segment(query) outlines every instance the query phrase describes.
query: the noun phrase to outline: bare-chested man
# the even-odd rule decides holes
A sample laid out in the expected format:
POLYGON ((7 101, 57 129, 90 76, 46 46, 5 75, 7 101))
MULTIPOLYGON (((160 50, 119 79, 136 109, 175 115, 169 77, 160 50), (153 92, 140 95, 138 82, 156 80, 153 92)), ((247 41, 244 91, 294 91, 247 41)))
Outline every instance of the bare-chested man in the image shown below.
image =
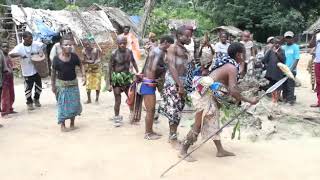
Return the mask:
POLYGON ((115 124, 113 124, 117 127, 121 126, 122 122, 122 116, 119 116, 121 101, 121 93, 124 92, 128 97, 128 91, 133 79, 133 74, 130 73, 130 64, 132 63, 133 67, 135 68, 136 72, 139 72, 138 67, 134 58, 132 51, 127 48, 126 49, 127 44, 127 40, 126 38, 122 36, 118 36, 117 40, 118 48, 112 52, 112 54, 109 67, 110 67, 110 75, 111 79, 110 83, 111 83, 114 94, 115 100, 114 110, 115 116, 113 119, 115 124))
MULTIPOLYGON (((192 128, 183 142, 182 148, 179 156, 184 157, 187 153, 188 148, 196 141, 199 134, 201 132, 203 138, 207 138, 214 133, 218 131, 219 127, 219 107, 218 102, 221 102, 221 97, 230 95, 238 101, 243 101, 251 104, 255 104, 259 101, 256 98, 250 99, 243 97, 237 87, 237 82, 240 75, 240 68, 239 64, 243 62, 244 46, 240 43, 232 43, 228 49, 228 56, 223 56, 217 59, 213 66, 212 71, 208 76, 198 76, 194 78, 194 85, 196 89, 192 97, 193 103, 196 109, 195 122, 192 128)), ((219 135, 212 137, 217 149, 216 157, 234 156, 234 154, 225 150, 222 146, 219 135)), ((194 159, 190 156, 185 160, 190 161, 194 161, 194 159)))
POLYGON ((83 57, 83 64, 85 64, 86 70, 86 80, 87 80, 86 84, 87 94, 87 99, 88 97, 86 104, 90 104, 91 102, 91 90, 95 90, 96 92, 96 97, 95 102, 98 103, 99 99, 100 92, 101 86, 102 71, 101 62, 101 51, 97 48, 93 47, 92 43, 87 39, 85 39, 81 42, 83 42, 84 48, 82 51, 83 57))
POLYGON ((176 43, 170 47, 167 51, 167 61, 169 70, 166 74, 163 92, 163 98, 164 102, 161 106, 161 113, 168 118, 169 122, 170 131, 169 138, 169 142, 175 147, 180 144, 178 143, 177 128, 180 122, 181 118, 182 111, 185 105, 185 97, 188 90, 187 82, 188 74, 188 68, 191 61, 188 51, 184 46, 190 43, 193 31, 191 27, 186 26, 182 26, 177 29, 176 39, 176 43))
POLYGON ((155 96, 156 88, 158 83, 157 80, 163 76, 167 69, 164 60, 166 52, 170 45, 174 43, 173 37, 168 36, 164 36, 160 38, 160 43, 159 47, 156 47, 151 50, 148 57, 143 71, 144 77, 142 81, 141 89, 140 90, 140 94, 143 95, 145 107, 147 112, 145 120, 145 139, 149 140, 153 140, 160 139, 161 135, 153 131, 153 123, 155 111, 156 99, 156 94, 155 96))

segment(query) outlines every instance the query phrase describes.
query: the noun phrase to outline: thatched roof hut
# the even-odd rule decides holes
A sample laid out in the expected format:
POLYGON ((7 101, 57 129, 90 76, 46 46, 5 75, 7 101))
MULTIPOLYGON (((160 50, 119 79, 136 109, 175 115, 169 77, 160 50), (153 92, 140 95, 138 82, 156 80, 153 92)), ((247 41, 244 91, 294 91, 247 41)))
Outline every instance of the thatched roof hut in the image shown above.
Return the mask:
POLYGON ((241 29, 240 31, 240 29, 233 26, 221 26, 217 27, 211 30, 211 32, 215 33, 226 32, 235 37, 237 37, 241 35, 242 31, 241 29))
MULTIPOLYGON (((103 55, 107 55, 111 53, 112 50, 115 46, 116 30, 106 14, 103 10, 91 11, 80 10, 76 11, 69 11, 65 10, 55 11, 39 9, 27 8, 21 8, 15 5, 11 6, 12 19, 14 27, 24 27, 22 31, 18 32, 16 30, 16 40, 14 45, 10 45, 13 47, 22 40, 21 33, 25 30, 31 31, 34 35, 35 41, 41 41, 46 42, 49 51, 54 41, 50 42, 56 36, 51 34, 57 33, 56 34, 63 32, 72 32, 76 43, 76 50, 77 54, 81 54, 82 46, 82 38, 93 38, 96 44, 96 46, 102 50, 103 55)), ((105 59, 103 59, 103 63, 105 63, 105 59)))
POLYGON ((169 29, 174 30, 175 30, 179 27, 183 25, 185 25, 193 27, 193 29, 196 29, 197 27, 197 22, 195 20, 187 19, 171 19, 168 21, 168 25, 169 29))
POLYGON ((319 19, 306 30, 305 30, 303 34, 313 34, 316 29, 320 28, 320 17, 319 19))
POLYGON ((92 11, 96 11, 103 10, 106 14, 110 20, 113 26, 117 31, 118 34, 121 34, 123 31, 123 27, 126 26, 130 26, 133 33, 138 34, 138 28, 135 23, 131 20, 130 16, 124 12, 120 9, 119 8, 102 6, 97 4, 94 4, 88 8, 87 9, 87 10, 92 11))
POLYGON ((78 39, 82 39, 86 37, 91 34, 94 38, 97 43, 113 42, 113 35, 116 30, 113 26, 107 15, 102 11, 82 11, 80 12, 63 10, 57 11, 46 10, 29 8, 21 8, 15 5, 11 5, 12 19, 16 25, 26 25, 27 29, 31 31, 35 34, 39 33, 39 34, 43 33, 44 26, 45 28, 57 33, 65 29, 69 29, 73 32, 74 36, 78 39))

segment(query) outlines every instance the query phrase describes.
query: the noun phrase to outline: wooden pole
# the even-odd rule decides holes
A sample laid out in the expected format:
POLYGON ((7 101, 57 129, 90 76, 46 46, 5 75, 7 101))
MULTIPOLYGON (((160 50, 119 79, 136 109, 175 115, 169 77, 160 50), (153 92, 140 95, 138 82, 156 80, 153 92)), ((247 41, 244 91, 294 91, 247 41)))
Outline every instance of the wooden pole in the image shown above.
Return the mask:
POLYGON ((11 8, 11 6, 2 4, 0 4, 1 7, 11 8))
POLYGON ((15 35, 16 33, 17 44, 20 44, 19 33, 18 35, 17 27, 18 26, 14 25, 15 35))
POLYGON ((155 5, 156 1, 157 0, 146 0, 145 3, 144 8, 144 12, 145 12, 142 17, 141 21, 139 25, 138 32, 140 37, 143 38, 145 34, 146 28, 147 23, 151 13, 155 5))
POLYGON ((25 11, 22 5, 23 4, 19 4, 19 8, 20 8, 24 15, 25 20, 27 25, 30 29, 32 32, 33 34, 34 30, 28 21, 26 12, 25 11))

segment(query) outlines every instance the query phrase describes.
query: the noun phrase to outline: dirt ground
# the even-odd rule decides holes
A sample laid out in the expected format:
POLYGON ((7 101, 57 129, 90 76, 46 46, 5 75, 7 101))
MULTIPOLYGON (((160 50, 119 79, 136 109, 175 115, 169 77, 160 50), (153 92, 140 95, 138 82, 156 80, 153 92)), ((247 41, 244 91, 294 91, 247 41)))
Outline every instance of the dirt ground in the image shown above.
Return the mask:
MULTIPOLYGON (((48 85, 43 91, 41 99, 43 107, 32 112, 26 111, 23 89, 23 84, 16 83, 16 101, 14 107, 19 113, 8 118, 0 120, 4 127, 0 129, 0 180, 53 180, 62 179, 87 180, 91 179, 96 180, 125 180, 129 179, 138 180, 150 180, 159 179, 160 174, 172 164, 178 160, 176 151, 171 148, 167 142, 168 125, 166 118, 160 117, 160 124, 156 125, 155 129, 163 134, 163 138, 157 141, 147 141, 143 139, 144 129, 144 122, 139 126, 130 126, 126 118, 124 126, 120 128, 114 128, 110 119, 113 115, 113 93, 102 93, 100 104, 83 105, 84 110, 82 116, 76 119, 76 125, 80 128, 75 131, 66 133, 61 133, 57 124, 55 99, 48 85)), ((285 124, 293 134, 301 134, 297 137, 282 133, 279 128, 279 138, 273 138, 269 140, 261 139, 254 142, 247 137, 240 140, 230 140, 230 134, 228 128, 221 136, 226 149, 233 151, 238 156, 225 158, 215 158, 216 151, 211 141, 193 154, 199 160, 194 163, 182 163, 171 171, 162 179, 173 180, 207 180, 211 179, 230 180, 238 179, 249 180, 281 180, 285 179, 292 180, 320 180, 319 166, 320 162, 320 139, 313 136, 310 129, 305 129, 303 123, 285 124)), ((297 89, 298 104, 294 106, 281 106, 282 111, 300 115, 310 113, 318 115, 319 110, 309 109, 309 105, 315 102, 315 94, 310 90, 309 77, 305 69, 307 58, 302 58, 299 69, 299 78, 303 85, 297 89)), ((180 138, 184 137, 192 121, 184 120, 180 129, 180 138)), ((123 116, 128 118, 128 109, 124 102, 121 107, 123 116)), ((85 89, 81 87, 82 101, 85 101, 85 89)), ((313 124, 313 132, 317 128, 320 127, 313 124)), ((264 100, 264 104, 269 102, 264 100)))

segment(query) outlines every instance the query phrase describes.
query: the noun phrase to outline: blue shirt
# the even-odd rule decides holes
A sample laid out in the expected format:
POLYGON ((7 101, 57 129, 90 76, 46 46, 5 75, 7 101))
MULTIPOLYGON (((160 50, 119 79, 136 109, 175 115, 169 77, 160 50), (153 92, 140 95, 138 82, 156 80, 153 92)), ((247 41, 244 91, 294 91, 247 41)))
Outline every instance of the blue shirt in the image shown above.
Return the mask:
POLYGON ((315 53, 315 57, 314 62, 316 63, 320 63, 320 41, 317 41, 317 43, 315 53))
POLYGON ((300 59, 300 49, 298 45, 297 44, 293 44, 289 46, 287 45, 282 46, 283 51, 284 49, 286 59, 285 62, 286 65, 291 69, 296 60, 300 59))

